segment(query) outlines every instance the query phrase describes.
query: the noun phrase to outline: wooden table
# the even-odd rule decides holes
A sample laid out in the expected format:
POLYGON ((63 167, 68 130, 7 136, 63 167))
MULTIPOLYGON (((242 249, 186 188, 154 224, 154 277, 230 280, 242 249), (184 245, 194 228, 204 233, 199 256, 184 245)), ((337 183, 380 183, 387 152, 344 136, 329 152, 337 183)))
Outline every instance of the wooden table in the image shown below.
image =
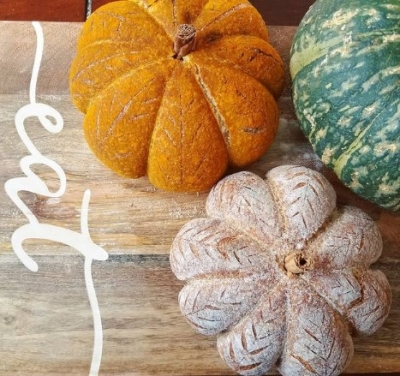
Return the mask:
MULTIPOLYGON (((101 165, 88 150, 81 133, 82 115, 71 104, 68 89, 68 69, 74 54, 80 23, 41 22, 44 35, 44 53, 36 89, 36 102, 47 104, 58 111, 64 120, 64 128, 60 133, 50 134, 32 117, 25 121, 28 135, 39 152, 61 167, 66 177, 66 192, 57 198, 22 191, 19 195, 38 222, 81 234, 82 202, 86 189, 91 191, 88 225, 92 240, 109 254, 108 261, 93 261, 91 272, 100 310, 103 333, 100 375, 231 375, 215 349, 215 338, 204 337, 193 332, 181 316, 177 303, 177 295, 182 286, 170 271, 168 257, 170 242, 182 225, 192 218, 203 216, 206 194, 173 194, 154 189, 146 178, 131 180, 120 178, 101 165)), ((37 262, 39 269, 36 273, 27 269, 12 251, 11 238, 14 231, 29 222, 2 188, 0 195, 0 375, 87 375, 91 364, 95 329, 85 279, 88 258, 67 245, 43 239, 27 240, 24 244, 25 251, 37 262)), ((335 176, 324 168, 299 130, 292 106, 289 80, 279 103, 281 111, 280 129, 274 144, 261 160, 248 167, 250 171, 263 175, 274 166, 289 163, 301 164, 321 171, 335 186, 339 203, 356 205, 368 213, 377 223, 384 239, 384 251, 376 267, 385 272, 392 286, 393 303, 389 317, 383 327, 370 338, 355 338, 355 356, 346 374, 400 373, 400 214, 385 211, 359 198, 342 186, 335 176)), ((0 183, 24 176, 19 166, 20 159, 29 154, 16 129, 15 117, 19 110, 30 101, 29 90, 36 45, 35 30, 30 22, 4 22, 0 23, 0 45, 2 49, 0 64, 0 183)), ((290 44, 295 30, 295 26, 275 26, 270 28, 271 40, 287 64, 290 44)), ((42 163, 32 169, 55 192, 59 186, 58 175, 42 163)), ((0 14, 4 14, 4 7, 0 4, 0 14)), ((53 1, 58 7, 63 1, 53 1)), ((22 12, 21 18, 29 17, 22 12)))
MULTIPOLYGON (((110 0, 45 0, 41 1, 21 0, 15 0, 11 1, 0 1, 0 20, 30 20, 53 21, 83 21, 89 13, 104 4, 110 2, 110 0)), ((250 0, 263 16, 268 25, 297 25, 307 10, 314 0, 250 0)))

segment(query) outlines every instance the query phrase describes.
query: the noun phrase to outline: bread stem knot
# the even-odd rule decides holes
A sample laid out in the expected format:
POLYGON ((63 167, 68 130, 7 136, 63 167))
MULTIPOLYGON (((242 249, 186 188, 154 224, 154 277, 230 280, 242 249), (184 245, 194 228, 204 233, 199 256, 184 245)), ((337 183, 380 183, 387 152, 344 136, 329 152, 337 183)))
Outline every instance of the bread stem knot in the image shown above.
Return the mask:
POLYGON ((190 24, 180 24, 175 35, 174 44, 173 48, 175 53, 175 58, 181 60, 185 56, 195 49, 196 37, 196 30, 194 26, 190 24))
POLYGON ((301 274, 305 271, 311 268, 311 264, 312 264, 311 260, 306 258, 303 252, 296 251, 292 251, 289 255, 285 257, 284 262, 285 269, 288 273, 289 274, 301 274))

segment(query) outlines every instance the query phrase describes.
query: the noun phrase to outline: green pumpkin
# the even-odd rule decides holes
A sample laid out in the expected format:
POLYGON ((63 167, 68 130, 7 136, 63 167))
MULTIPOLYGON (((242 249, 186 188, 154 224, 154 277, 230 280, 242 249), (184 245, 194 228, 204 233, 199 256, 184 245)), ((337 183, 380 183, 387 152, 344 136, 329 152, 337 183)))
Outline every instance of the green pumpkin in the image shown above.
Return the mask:
POLYGON ((359 195, 385 208, 395 210, 400 210, 400 0, 317 0, 300 23, 292 44, 290 70, 293 82, 293 99, 300 126, 323 163, 334 171, 343 183, 359 195))

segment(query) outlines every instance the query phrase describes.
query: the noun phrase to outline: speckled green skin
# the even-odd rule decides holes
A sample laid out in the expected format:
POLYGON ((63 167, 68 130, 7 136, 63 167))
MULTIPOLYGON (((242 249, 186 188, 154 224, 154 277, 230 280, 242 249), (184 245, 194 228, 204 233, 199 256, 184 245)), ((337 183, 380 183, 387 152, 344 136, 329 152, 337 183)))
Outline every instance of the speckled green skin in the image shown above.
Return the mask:
POLYGON ((396 210, 400 210, 400 0, 317 0, 303 19, 294 38, 291 53, 290 69, 293 81, 293 100, 301 128, 324 163, 336 173, 343 183, 361 196, 385 208, 396 210))

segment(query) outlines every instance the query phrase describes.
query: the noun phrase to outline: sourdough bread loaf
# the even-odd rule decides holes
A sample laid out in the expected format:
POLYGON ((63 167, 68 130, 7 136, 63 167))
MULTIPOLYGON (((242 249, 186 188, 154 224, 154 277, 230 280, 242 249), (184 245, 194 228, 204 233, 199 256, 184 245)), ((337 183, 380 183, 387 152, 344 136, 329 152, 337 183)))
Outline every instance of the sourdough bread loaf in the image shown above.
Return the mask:
POLYGON ((371 270, 370 265, 378 259, 382 250, 382 240, 375 222, 359 209, 348 206, 337 207, 335 191, 322 174, 304 167, 288 165, 278 167, 270 171, 264 180, 250 172, 241 172, 227 177, 214 187, 208 198, 206 206, 208 217, 192 220, 181 229, 173 242, 170 259, 172 269, 178 279, 187 281, 179 296, 179 302, 182 313, 195 330, 206 335, 218 335, 217 341, 219 353, 229 366, 242 375, 261 375, 275 365, 283 375, 339 375, 350 362, 353 354, 352 334, 370 335, 382 325, 388 314, 391 300, 390 287, 384 274, 378 270, 371 270))

